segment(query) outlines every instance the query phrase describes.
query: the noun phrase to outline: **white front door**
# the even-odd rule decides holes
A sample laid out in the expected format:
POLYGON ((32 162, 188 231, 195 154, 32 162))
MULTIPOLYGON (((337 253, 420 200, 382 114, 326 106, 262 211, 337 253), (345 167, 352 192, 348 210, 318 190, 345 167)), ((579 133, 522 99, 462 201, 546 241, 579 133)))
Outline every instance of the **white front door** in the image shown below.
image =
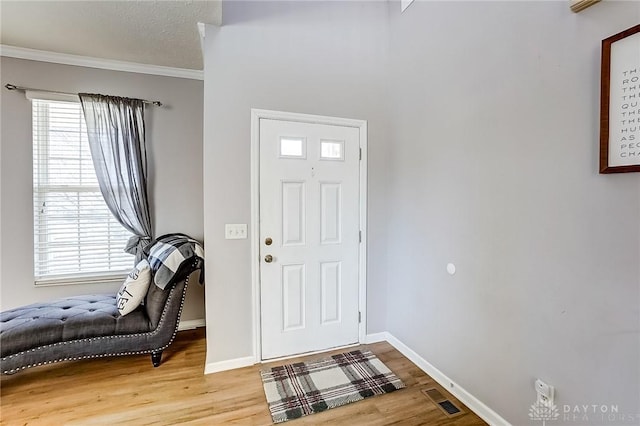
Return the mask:
POLYGON ((288 121, 261 118, 259 123, 260 175, 260 250, 261 338, 262 360, 342 346, 358 342, 359 334, 359 206, 359 128, 288 121))

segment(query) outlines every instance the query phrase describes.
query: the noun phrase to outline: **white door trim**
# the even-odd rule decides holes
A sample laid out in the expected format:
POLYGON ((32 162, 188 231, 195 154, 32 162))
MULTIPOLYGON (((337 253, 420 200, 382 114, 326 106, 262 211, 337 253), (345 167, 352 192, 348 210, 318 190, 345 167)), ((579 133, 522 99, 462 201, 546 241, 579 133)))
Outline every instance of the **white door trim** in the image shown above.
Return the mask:
POLYGON ((259 127, 260 119, 268 119, 350 127, 359 128, 361 155, 359 178, 359 188, 360 208, 359 217, 362 236, 359 248, 359 310, 361 314, 361 321, 359 325, 359 342, 364 344, 366 337, 366 324, 367 314, 366 303, 367 237, 367 122, 363 120, 349 119, 258 109, 251 109, 251 218, 250 229, 252 289, 253 335, 253 352, 256 363, 261 362, 260 285, 260 277, 259 238, 260 234, 259 223, 259 202, 260 198, 259 177, 260 150, 259 139, 260 134, 259 127))

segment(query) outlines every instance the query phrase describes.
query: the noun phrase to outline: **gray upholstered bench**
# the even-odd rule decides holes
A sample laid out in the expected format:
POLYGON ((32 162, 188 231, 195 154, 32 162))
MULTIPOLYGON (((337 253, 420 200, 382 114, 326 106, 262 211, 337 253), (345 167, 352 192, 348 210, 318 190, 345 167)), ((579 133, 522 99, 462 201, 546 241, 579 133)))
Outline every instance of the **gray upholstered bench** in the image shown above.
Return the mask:
POLYGON ((153 284, 149 286, 144 304, 125 316, 120 316, 116 306, 116 295, 91 295, 66 298, 43 304, 33 304, 0 313, 0 336, 1 370, 3 374, 11 374, 27 368, 67 360, 150 353, 155 367, 160 364, 162 351, 171 344, 176 334, 189 277, 197 265, 191 268, 171 285, 162 290, 153 284))
MULTIPOLYGON (((0 313, 0 371, 4 374, 11 374, 27 368, 67 360, 150 353, 154 367, 159 366, 163 350, 170 345, 176 335, 189 278, 197 269, 201 271, 200 280, 202 284, 204 253, 199 242, 183 234, 166 234, 152 241, 145 250, 146 280, 152 280, 145 293, 144 286, 137 294, 137 303, 125 312, 118 310, 116 295, 92 295, 71 297, 50 302, 29 305, 0 313), (143 305, 136 306, 143 300, 143 305)), ((142 273, 136 267, 132 273, 134 282, 142 277, 142 273)), ((127 292, 128 278, 121 289, 120 295, 132 295, 127 292)), ((126 305, 127 298, 120 299, 126 305)))

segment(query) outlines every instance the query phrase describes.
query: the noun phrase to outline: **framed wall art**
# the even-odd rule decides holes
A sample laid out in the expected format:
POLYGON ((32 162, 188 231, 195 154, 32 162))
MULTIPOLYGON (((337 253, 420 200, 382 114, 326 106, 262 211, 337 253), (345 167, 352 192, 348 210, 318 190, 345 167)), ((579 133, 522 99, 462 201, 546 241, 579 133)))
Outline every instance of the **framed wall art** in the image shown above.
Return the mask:
POLYGON ((570 7, 573 12, 579 12, 601 1, 599 0, 571 0, 570 3, 570 7))
POLYGON ((600 173, 640 172, 640 24, 602 40, 601 97, 600 140, 600 173))

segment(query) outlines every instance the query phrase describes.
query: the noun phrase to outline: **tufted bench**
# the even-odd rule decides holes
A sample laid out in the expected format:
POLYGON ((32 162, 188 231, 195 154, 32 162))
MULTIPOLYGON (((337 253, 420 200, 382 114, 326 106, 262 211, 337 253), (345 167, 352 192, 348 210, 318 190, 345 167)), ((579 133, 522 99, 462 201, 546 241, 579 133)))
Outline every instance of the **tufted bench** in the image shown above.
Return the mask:
POLYGON ((176 333, 190 275, 195 270, 195 266, 163 290, 152 284, 149 288, 144 304, 125 316, 120 316, 116 306, 116 295, 89 295, 66 298, 47 303, 33 304, 0 313, 0 338, 1 368, 2 374, 11 374, 27 368, 60 361, 135 354, 151 353, 153 365, 157 367, 160 363, 162 351, 172 342, 176 333))

